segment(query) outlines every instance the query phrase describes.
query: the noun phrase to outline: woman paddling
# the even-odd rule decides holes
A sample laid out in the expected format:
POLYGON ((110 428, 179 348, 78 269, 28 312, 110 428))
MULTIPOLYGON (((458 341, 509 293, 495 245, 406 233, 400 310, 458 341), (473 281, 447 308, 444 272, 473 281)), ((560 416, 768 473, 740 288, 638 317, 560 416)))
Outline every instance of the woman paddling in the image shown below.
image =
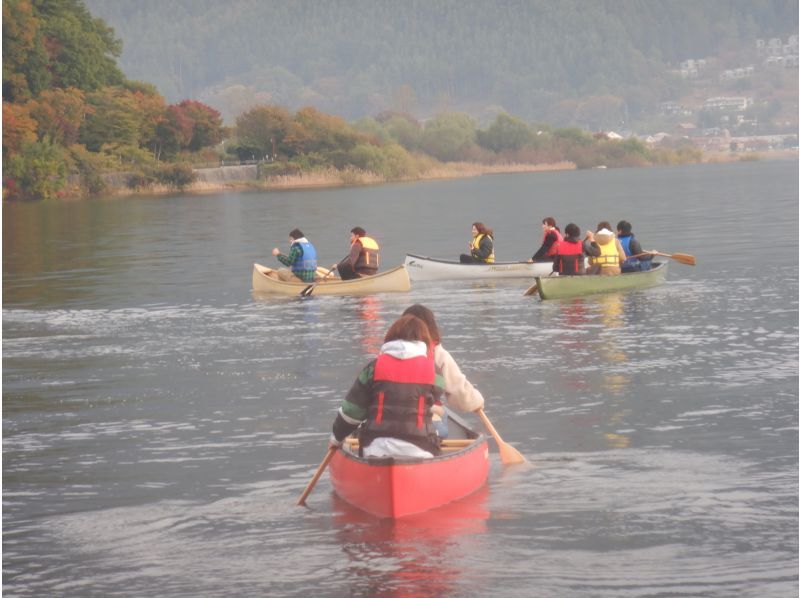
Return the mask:
MULTIPOLYGON (((428 328, 433 344, 433 356, 437 372, 441 373, 444 379, 445 396, 448 405, 464 412, 473 412, 484 407, 484 398, 478 389, 473 386, 462 372, 450 353, 442 347, 440 332, 433 313, 430 309, 420 304, 415 304, 404 310, 403 315, 413 315, 424 321, 428 328)), ((434 424, 440 437, 445 439, 448 435, 446 411, 435 405, 433 418, 434 424)))
POLYGON ((472 239, 468 245, 471 254, 460 254, 460 263, 494 263, 495 259, 493 243, 493 231, 480 222, 475 222, 472 226, 472 239))
POLYGON ((340 446, 346 437, 359 427, 359 442, 362 455, 368 457, 384 457, 401 456, 430 458, 440 453, 440 440, 432 420, 434 404, 443 396, 443 378, 437 373, 432 352, 433 342, 426 324, 414 315, 403 315, 387 331, 379 356, 364 367, 340 406, 332 428, 329 446, 340 446))

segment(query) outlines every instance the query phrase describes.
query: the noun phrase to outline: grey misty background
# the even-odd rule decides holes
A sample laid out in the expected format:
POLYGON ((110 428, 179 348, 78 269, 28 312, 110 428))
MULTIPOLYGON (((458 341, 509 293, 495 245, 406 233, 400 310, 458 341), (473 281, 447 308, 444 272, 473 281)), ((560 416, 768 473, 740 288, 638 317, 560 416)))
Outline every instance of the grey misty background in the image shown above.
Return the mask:
POLYGON ((293 110, 306 106, 354 120, 388 111, 405 112, 421 120, 446 111, 464 111, 485 124, 504 111, 529 121, 599 130, 665 130, 685 121, 704 128, 722 125, 747 127, 742 133, 795 133, 797 129, 797 52, 798 6, 795 0, 527 0, 312 0, 300 2, 261 0, 85 0, 92 14, 105 20, 124 43, 119 64, 128 77, 153 83, 170 103, 189 98, 200 100, 219 110, 228 124, 256 104, 277 104, 293 110), (735 120, 725 117, 708 101, 720 97, 741 97, 735 120))

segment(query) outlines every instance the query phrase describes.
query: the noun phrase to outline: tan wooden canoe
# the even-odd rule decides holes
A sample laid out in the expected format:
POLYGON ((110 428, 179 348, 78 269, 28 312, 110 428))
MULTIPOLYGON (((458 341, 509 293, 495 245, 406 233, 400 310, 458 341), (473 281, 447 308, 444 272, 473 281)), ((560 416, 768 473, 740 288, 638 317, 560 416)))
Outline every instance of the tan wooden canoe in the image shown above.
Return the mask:
MULTIPOLYGON (((395 268, 372 276, 343 281, 338 278, 329 278, 321 281, 313 289, 313 295, 358 295, 389 292, 406 292, 410 290, 410 280, 405 267, 401 265, 395 268)), ((255 262, 253 266, 252 283, 254 292, 261 293, 289 295, 298 295, 312 283, 298 282, 286 282, 278 279, 276 271, 255 262)))

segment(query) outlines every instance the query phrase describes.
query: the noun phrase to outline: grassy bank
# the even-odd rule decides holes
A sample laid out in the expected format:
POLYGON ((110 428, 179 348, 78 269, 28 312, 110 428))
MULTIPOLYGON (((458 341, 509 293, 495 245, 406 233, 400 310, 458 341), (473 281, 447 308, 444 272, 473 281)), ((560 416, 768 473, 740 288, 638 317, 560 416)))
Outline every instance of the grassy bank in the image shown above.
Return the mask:
MULTIPOLYGON (((395 182, 408 182, 428 180, 465 178, 489 174, 535 172, 576 169, 572 162, 561 162, 550 164, 508 164, 488 165, 466 162, 441 163, 415 176, 396 179, 390 179, 370 171, 350 167, 342 169, 330 167, 295 174, 270 176, 262 180, 215 182, 195 181, 183 187, 180 192, 191 194, 203 194, 229 190, 279 190, 367 185, 374 185, 395 182)), ((120 187, 110 189, 109 194, 117 196, 158 195, 173 193, 178 191, 175 187, 159 184, 155 184, 136 190, 120 187)))

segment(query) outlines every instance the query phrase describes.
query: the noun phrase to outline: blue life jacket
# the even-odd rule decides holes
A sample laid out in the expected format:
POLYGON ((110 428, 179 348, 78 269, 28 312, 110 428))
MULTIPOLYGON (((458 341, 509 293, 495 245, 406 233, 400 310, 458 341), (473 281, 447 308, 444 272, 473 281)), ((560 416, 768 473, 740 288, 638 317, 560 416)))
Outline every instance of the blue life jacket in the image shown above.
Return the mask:
MULTIPOLYGON (((622 268, 629 270, 640 270, 641 264, 638 258, 632 258, 628 257, 623 263, 622 268)), ((629 256, 631 254, 630 245, 631 241, 633 238, 633 234, 619 237, 618 238, 625 252, 625 254, 629 256)))
POLYGON ((295 272, 316 270, 317 266, 317 258, 316 251, 313 245, 307 241, 296 241, 292 244, 299 244, 302 250, 302 255, 292 266, 292 271, 295 272))

